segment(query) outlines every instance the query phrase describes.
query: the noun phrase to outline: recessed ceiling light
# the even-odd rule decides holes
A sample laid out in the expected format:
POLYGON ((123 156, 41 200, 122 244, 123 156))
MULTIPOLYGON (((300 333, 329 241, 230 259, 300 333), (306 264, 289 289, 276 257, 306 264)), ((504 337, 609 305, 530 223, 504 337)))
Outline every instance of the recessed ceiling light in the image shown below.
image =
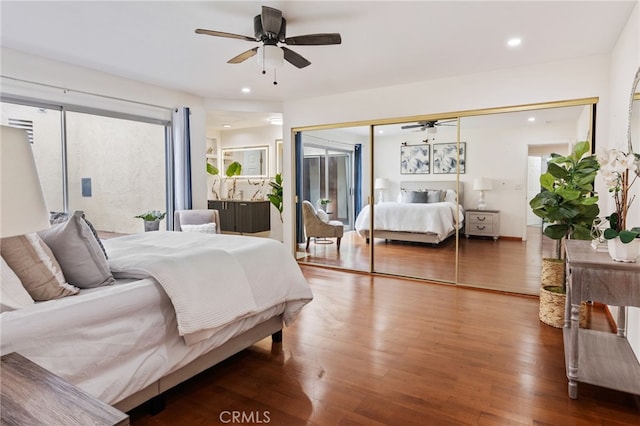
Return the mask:
POLYGON ((250 93, 251 91, 252 90, 248 87, 244 87, 241 89, 242 93, 250 93))
POLYGON ((282 117, 272 117, 268 119, 269 123, 273 125, 281 125, 283 124, 283 120, 282 117))
POLYGON ((536 121, 535 117, 529 117, 528 120, 530 122, 534 122, 536 121))
POLYGON ((230 128, 233 127, 229 124, 223 124, 222 127, 225 128, 230 128))
POLYGON ((516 47, 521 45, 522 41, 522 39, 520 38, 514 37, 516 38, 512 38, 507 41, 507 45, 510 47, 516 47))

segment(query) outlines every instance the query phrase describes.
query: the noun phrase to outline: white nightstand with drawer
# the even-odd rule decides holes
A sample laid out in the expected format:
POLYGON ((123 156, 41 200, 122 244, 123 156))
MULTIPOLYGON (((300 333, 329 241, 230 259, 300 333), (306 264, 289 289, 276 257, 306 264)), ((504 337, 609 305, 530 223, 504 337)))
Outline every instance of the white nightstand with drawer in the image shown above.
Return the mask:
POLYGON ((471 235, 478 236, 486 236, 491 237, 495 240, 499 239, 500 227, 500 212, 497 210, 485 210, 471 209, 465 211, 465 235, 467 238, 471 235))

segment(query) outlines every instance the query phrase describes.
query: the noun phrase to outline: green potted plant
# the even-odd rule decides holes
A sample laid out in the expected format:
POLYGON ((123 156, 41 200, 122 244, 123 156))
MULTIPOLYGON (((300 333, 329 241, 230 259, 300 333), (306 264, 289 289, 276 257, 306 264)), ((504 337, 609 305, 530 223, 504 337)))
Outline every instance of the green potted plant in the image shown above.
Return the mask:
POLYGON ((235 161, 230 163, 225 172, 226 177, 224 181, 225 185, 228 179, 232 179, 232 187, 229 191, 226 187, 225 190, 221 190, 221 195, 224 195, 224 198, 232 199, 235 198, 235 194, 236 190, 237 182, 235 178, 236 176, 240 176, 242 172, 242 166, 239 162, 235 161))
POLYGON ((327 208, 327 205, 331 203, 332 202, 330 199, 324 198, 320 198, 317 203, 318 207, 320 208, 326 212, 327 208))
POLYGON ((146 212, 139 215, 135 216, 135 218, 141 218, 144 222, 145 232, 150 231, 155 231, 159 230, 159 224, 162 219, 166 216, 166 212, 161 212, 158 210, 151 210, 146 212))
POLYGON ((219 169, 211 163, 207 162, 206 165, 206 172, 210 175, 216 177, 216 180, 214 180, 211 186, 211 190, 214 196, 214 199, 219 199, 221 198, 217 191, 216 190, 216 184, 219 180, 219 169))
POLYGON ((594 154, 589 156, 590 144, 585 141, 576 143, 570 155, 564 156, 553 153, 548 163, 548 171, 540 176, 541 191, 530 202, 533 213, 540 217, 549 225, 544 228, 543 234, 556 241, 556 259, 543 259, 543 280, 540 292, 540 318, 544 323, 557 327, 562 327, 564 320, 563 316, 565 295, 564 258, 563 241, 567 238, 586 240, 591 240, 592 225, 599 213, 598 197, 594 195, 594 181, 600 166, 594 154), (544 270, 545 266, 559 272, 546 274, 544 270), (556 276, 556 282, 545 281, 546 276, 556 276))
POLYGON ((267 196, 271 203, 275 206, 278 211, 280 216, 281 222, 283 222, 282 211, 283 213, 283 196, 282 175, 283 174, 279 173, 275 175, 274 181, 270 181, 269 184, 271 187, 271 193, 267 194, 267 196))

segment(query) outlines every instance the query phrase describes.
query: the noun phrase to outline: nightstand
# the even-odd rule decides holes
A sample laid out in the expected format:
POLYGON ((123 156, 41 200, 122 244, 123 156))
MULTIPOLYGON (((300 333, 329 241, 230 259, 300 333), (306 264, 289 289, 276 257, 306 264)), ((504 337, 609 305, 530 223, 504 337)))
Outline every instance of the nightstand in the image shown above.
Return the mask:
POLYGON ((500 211, 496 210, 486 210, 470 209, 465 211, 465 235, 467 238, 471 235, 476 236, 486 236, 491 237, 495 240, 499 239, 500 227, 500 211))
POLYGON ((80 426, 91 425, 110 425, 125 426, 130 424, 128 415, 101 401, 36 364, 16 352, 1 356, 2 382, 0 404, 2 424, 25 425, 63 425, 67 426, 76 425, 80 426))

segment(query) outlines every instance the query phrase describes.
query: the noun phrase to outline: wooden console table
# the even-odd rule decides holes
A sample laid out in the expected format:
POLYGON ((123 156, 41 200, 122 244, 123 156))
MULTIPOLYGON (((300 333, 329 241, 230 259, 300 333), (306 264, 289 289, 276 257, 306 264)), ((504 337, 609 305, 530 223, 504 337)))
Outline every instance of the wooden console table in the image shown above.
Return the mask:
POLYGON ((595 252, 588 241, 568 240, 566 244, 567 262, 567 292, 563 332, 569 397, 576 400, 578 382, 588 383, 634 394, 640 395, 640 364, 626 338, 625 306, 640 307, 640 263, 625 263, 612 261, 608 253, 595 252), (617 323, 617 334, 584 329, 579 329, 579 310, 581 301, 595 301, 619 307, 617 323))
POLYGON ((62 425, 69 426, 76 425, 80 426, 93 425, 113 425, 124 426, 129 425, 129 418, 126 414, 99 400, 15 352, 1 357, 2 385, 0 399, 1 418, 0 423, 4 425, 62 425))

